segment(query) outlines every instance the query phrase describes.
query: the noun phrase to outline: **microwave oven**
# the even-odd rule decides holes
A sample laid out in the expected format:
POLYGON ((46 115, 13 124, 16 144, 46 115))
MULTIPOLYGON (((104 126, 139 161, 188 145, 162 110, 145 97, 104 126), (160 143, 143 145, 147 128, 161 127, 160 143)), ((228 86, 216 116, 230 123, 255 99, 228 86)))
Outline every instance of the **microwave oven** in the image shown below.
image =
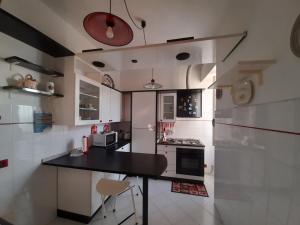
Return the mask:
POLYGON ((112 145, 118 142, 118 136, 117 132, 110 132, 108 133, 103 133, 93 134, 93 145, 96 146, 104 146, 104 147, 112 145))

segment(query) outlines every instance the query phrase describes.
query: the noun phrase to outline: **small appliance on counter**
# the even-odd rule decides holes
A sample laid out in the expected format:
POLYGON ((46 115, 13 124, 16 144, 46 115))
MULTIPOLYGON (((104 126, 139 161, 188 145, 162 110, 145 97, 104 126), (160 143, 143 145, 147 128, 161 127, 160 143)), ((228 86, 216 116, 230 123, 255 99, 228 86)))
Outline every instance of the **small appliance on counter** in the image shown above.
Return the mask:
POLYGON ((113 131, 112 132, 104 133, 93 134, 93 145, 96 146, 100 146, 104 147, 109 146, 113 144, 117 143, 118 139, 118 133, 113 131))

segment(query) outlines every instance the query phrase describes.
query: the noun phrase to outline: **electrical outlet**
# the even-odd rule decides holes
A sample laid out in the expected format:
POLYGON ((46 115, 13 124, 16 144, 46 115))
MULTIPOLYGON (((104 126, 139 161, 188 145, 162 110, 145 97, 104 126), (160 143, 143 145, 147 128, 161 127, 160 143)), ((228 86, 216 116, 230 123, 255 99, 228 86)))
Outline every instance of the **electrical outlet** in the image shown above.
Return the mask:
POLYGON ((8 159, 3 159, 5 160, 0 160, 0 168, 3 168, 8 167, 8 159))

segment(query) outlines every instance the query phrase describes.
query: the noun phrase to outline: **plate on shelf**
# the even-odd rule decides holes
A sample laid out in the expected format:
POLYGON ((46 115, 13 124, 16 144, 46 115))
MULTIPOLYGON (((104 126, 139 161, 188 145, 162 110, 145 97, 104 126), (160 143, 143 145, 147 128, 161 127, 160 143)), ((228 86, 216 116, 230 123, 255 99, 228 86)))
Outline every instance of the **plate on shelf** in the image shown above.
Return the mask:
POLYGON ((242 105, 250 103, 253 97, 253 82, 249 80, 244 80, 246 81, 241 81, 233 85, 232 90, 232 99, 235 105, 242 105))
POLYGON ((114 88, 115 85, 113 80, 111 76, 107 74, 104 74, 102 84, 103 84, 112 88, 114 88))
POLYGON ((300 16, 299 14, 296 20, 292 29, 290 40, 291 51, 298 57, 300 57, 300 16))

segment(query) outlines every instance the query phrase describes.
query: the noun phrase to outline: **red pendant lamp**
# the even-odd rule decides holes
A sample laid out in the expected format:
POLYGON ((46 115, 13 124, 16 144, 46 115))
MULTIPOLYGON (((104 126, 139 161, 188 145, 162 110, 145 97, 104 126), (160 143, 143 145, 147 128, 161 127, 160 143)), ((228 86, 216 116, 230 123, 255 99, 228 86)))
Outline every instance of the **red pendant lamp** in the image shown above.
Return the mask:
POLYGON ((133 37, 133 32, 129 24, 119 17, 115 15, 111 14, 111 0, 110 1, 110 13, 104 12, 94 12, 89 14, 84 18, 83 25, 86 31, 91 37, 100 42, 107 45, 114 46, 123 46, 128 44, 132 41, 133 37))

